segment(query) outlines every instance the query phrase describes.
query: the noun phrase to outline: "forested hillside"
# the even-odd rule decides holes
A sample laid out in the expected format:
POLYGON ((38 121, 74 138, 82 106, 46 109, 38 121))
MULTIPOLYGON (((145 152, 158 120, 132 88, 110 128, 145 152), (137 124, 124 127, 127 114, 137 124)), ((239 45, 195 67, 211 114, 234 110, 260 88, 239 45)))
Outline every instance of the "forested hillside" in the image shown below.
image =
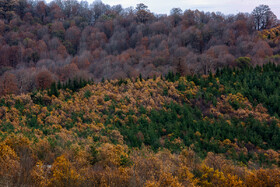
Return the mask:
POLYGON ((183 10, 171 7, 170 15, 158 15, 149 11, 149 7, 143 4, 137 4, 135 9, 119 6, 109 6, 99 1, 89 5, 86 1, 68 0, 56 0, 49 3, 35 0, 0 0, 0 94, 4 95, 11 93, 19 94, 50 87, 51 82, 64 81, 75 78, 87 80, 92 79, 96 80, 135 77, 141 73, 144 78, 156 76, 165 75, 170 71, 177 72, 183 75, 196 74, 206 74, 213 73, 216 69, 229 66, 234 67, 238 66, 236 59, 240 57, 247 57, 251 59, 253 65, 261 65, 270 61, 278 63, 280 59, 275 55, 279 54, 280 46, 276 38, 278 31, 273 34, 260 33, 264 30, 274 28, 279 22, 268 6, 262 5, 255 8, 250 14, 242 13, 235 15, 224 15, 220 13, 203 12, 196 10, 183 10))
POLYGON ((180 77, 170 72, 165 76, 146 79, 141 77, 89 83, 77 80, 57 85, 53 84, 50 89, 16 96, 11 94, 0 98, 0 184, 13 186, 17 185, 52 186, 235 186, 276 186, 280 184, 280 125, 279 112, 280 100, 279 95, 280 73, 280 66, 271 63, 253 68, 242 62, 242 68, 233 69, 227 68, 220 70, 215 74, 180 77))
POLYGON ((136 8, 106 5, 99 0, 89 5, 86 1, 68 0, 55 0, 49 3, 35 0, 0 0, 0 186, 134 186, 145 186, 149 187, 170 186, 280 186, 280 180, 280 30, 279 21, 267 5, 260 5, 249 13, 240 13, 236 15, 226 15, 195 10, 183 10, 171 7, 170 15, 158 15, 151 12, 145 4, 137 4, 136 8))

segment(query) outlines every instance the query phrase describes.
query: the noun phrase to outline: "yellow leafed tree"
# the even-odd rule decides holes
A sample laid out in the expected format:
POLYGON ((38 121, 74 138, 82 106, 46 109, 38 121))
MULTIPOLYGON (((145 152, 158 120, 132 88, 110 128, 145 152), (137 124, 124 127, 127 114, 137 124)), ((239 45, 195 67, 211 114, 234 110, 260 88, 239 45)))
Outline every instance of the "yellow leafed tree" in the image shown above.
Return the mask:
POLYGON ((19 159, 15 152, 12 148, 7 145, 3 143, 1 143, 0 146, 0 186, 4 185, 8 185, 8 183, 12 181, 12 178, 16 176, 20 166, 19 159))
POLYGON ((61 156, 55 159, 55 161, 51 168, 52 176, 50 180, 49 186, 55 186, 59 187, 66 186, 68 187, 73 186, 78 186, 79 184, 82 180, 82 178, 72 166, 69 160, 66 159, 64 155, 61 156))

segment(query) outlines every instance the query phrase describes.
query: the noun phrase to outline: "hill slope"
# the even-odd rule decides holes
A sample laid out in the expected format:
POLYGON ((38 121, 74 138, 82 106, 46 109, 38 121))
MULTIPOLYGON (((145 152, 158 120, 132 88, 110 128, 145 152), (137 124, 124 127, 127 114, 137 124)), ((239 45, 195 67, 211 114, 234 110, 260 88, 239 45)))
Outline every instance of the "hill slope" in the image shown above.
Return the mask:
MULTIPOLYGON (((259 29, 271 29, 277 24, 277 20, 268 6, 258 6, 251 14, 239 13, 235 15, 225 15, 195 10, 182 10, 178 8, 171 9, 170 15, 159 15, 152 13, 146 5, 142 4, 136 5, 135 9, 124 8, 120 5, 112 6, 99 2, 95 2, 90 5, 85 1, 69 0, 56 0, 47 2, 34 0, 0 0, 0 95, 11 94, 18 94, 31 92, 35 89, 44 89, 49 87, 52 82, 60 81, 65 82, 76 77, 100 81, 104 79, 136 78, 140 73, 144 78, 156 76, 165 75, 170 71, 175 71, 183 75, 192 74, 208 74, 226 66, 237 67, 236 59, 240 57, 250 57, 254 65, 261 65, 267 63, 269 57, 280 54, 280 43, 276 44, 259 36, 259 29), (260 22, 261 18, 261 25, 255 24, 260 22), (261 11, 263 15, 258 15, 261 11)), ((273 58, 273 63, 280 63, 280 58, 273 58)), ((270 38, 275 37, 271 33, 270 38)))
POLYGON ((265 185, 274 185, 279 184, 280 175, 279 162, 280 139, 279 102, 280 66, 268 64, 262 67, 244 67, 236 70, 226 69, 218 71, 216 75, 180 77, 170 73, 164 78, 157 78, 145 80, 141 78, 133 79, 106 81, 86 86, 75 92, 68 89, 59 91, 58 98, 46 90, 18 96, 8 95, 0 99, 0 135, 1 139, 0 148, 0 178, 1 184, 11 184, 47 186, 68 185, 76 186, 95 185, 126 186, 150 186, 225 185, 251 186, 257 183, 265 185))
POLYGON ((279 26, 269 29, 267 29, 263 31, 261 31, 261 34, 264 39, 267 39, 272 41, 276 44, 280 43, 279 42, 280 36, 280 24, 279 26))

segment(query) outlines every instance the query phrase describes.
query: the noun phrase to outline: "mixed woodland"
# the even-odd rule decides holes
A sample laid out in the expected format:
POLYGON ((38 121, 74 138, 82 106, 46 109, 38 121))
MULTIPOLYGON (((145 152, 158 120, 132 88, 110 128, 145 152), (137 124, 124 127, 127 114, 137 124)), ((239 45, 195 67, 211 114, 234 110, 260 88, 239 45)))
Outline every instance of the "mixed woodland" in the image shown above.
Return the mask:
POLYGON ((236 59, 240 57, 247 57, 251 59, 254 66, 264 64, 269 61, 279 63, 280 46, 278 41, 280 32, 277 18, 267 5, 261 5, 257 7, 250 13, 240 13, 236 15, 224 15, 218 12, 204 12, 196 10, 187 10, 183 11, 179 8, 171 8, 170 15, 159 15, 151 12, 147 6, 139 3, 136 7, 124 8, 120 5, 110 6, 98 1, 90 4, 86 1, 68 0, 55 0, 49 3, 36 0, 0 0, 0 83, 1 87, 0 94, 4 95, 8 93, 18 94, 31 92, 37 89, 44 89, 50 87, 51 83, 60 81, 64 82, 74 78, 99 81, 106 79, 135 78, 141 74, 144 78, 165 75, 170 71, 184 75, 193 74, 208 74, 220 68, 238 66, 236 59))
POLYGON ((150 12, 146 5, 138 4, 135 9, 106 5, 99 1, 89 5, 86 1, 64 0, 57 0, 50 2, 26 0, 1 0, 0 5, 0 174, 0 186, 159 186, 280 186, 280 180, 280 35, 279 21, 267 5, 260 5, 250 13, 240 13, 236 15, 228 15, 175 8, 171 10, 170 15, 158 15, 150 12))
POLYGON ((97 83, 80 80, 70 81, 64 84, 52 84, 51 88, 26 94, 3 96, 0 101, 0 179, 1 185, 66 186, 257 186, 276 186, 280 184, 280 124, 279 113, 280 99, 279 94, 280 74, 280 66, 270 63, 262 66, 252 67, 247 66, 236 69, 227 68, 220 70, 214 75, 191 75, 183 77, 178 74, 169 73, 165 76, 145 79, 140 76, 136 78, 113 80, 105 80, 97 83))

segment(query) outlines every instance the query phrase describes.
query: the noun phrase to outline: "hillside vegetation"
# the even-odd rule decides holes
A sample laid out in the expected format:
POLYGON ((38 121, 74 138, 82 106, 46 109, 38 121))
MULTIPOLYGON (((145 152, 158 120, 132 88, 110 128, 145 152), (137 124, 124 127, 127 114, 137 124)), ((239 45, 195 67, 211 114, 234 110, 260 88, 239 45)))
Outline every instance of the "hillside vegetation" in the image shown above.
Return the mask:
POLYGON ((274 14, 267 5, 261 5, 257 7, 250 13, 239 13, 235 15, 224 15, 220 13, 206 12, 195 10, 183 10, 171 7, 170 15, 160 15, 151 12, 145 4, 139 4, 134 8, 127 8, 120 5, 110 6, 99 1, 89 4, 85 1, 69 0, 55 0, 49 3, 36 0, 0 0, 0 95, 27 93, 39 89, 49 88, 52 82, 65 82, 76 77, 88 80, 93 79, 98 82, 104 79, 136 78, 141 73, 144 78, 156 76, 165 75, 170 71, 176 72, 184 75, 213 73, 219 68, 228 67, 237 67, 236 59, 240 57, 247 57, 251 59, 254 66, 264 64, 270 61, 278 64, 280 59, 273 57, 280 53, 280 42, 273 42, 274 34, 265 34, 263 38, 259 33, 265 30, 270 32, 271 28, 275 29, 279 22, 274 14))
POLYGON ((280 34, 280 24, 279 26, 269 29, 264 30, 260 32, 263 38, 266 39, 267 39, 276 44, 279 44, 280 34))
POLYGON ((280 63, 279 21, 267 5, 260 5, 249 13, 239 13, 235 15, 226 15, 195 10, 184 10, 172 8, 169 15, 159 15, 151 12, 145 4, 140 3, 134 8, 124 8, 120 5, 110 6, 99 1, 89 4, 85 1, 69 0, 55 0, 48 3, 36 0, 0 0, 0 186, 47 186, 51 187, 92 186, 144 186, 149 187, 174 186, 280 186, 280 63))
MULTIPOLYGON (((155 77, 148 79, 140 77, 129 79, 107 80, 97 83, 91 83, 82 88, 83 81, 78 81, 64 85, 58 91, 56 84, 50 89, 19 95, 8 95, 0 98, 0 181, 1 185, 68 186, 211 186, 276 186, 280 184, 280 140, 279 101, 280 67, 271 63, 253 68, 249 64, 241 63, 243 69, 232 69, 226 68, 218 71, 215 75, 191 76, 181 77, 177 74, 169 73, 164 77, 155 77)), ((239 59, 240 63, 247 59, 239 59)))

